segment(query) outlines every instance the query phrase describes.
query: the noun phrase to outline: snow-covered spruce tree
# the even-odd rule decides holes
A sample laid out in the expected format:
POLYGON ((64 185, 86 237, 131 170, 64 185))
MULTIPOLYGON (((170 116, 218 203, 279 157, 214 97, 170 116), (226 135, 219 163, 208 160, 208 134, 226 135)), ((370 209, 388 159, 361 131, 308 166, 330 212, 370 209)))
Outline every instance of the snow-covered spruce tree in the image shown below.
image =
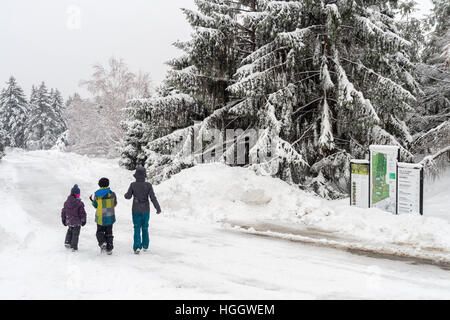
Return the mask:
POLYGON ((231 99, 230 94, 226 89, 233 81, 234 74, 243 58, 251 52, 253 43, 250 35, 245 37, 244 27, 240 17, 243 12, 253 12, 251 6, 257 1, 242 0, 238 1, 224 0, 195 0, 199 11, 182 9, 194 31, 191 39, 185 42, 178 42, 174 45, 185 52, 181 57, 168 62, 171 69, 166 80, 166 86, 173 88, 183 93, 188 94, 207 108, 210 114, 219 107, 226 105, 231 99))
POLYGON ((148 124, 150 119, 147 119, 147 111, 146 107, 149 99, 133 99, 127 102, 125 112, 129 117, 127 121, 123 121, 122 126, 125 133, 124 138, 124 146, 121 151, 121 156, 120 165, 130 170, 134 170, 137 165, 145 165, 145 156, 143 148, 147 142, 154 139, 153 135, 155 127, 153 127, 148 124))
POLYGON ((434 26, 434 29, 431 35, 431 37, 424 52, 424 59, 431 63, 441 65, 448 67, 450 63, 450 4, 447 0, 432 0, 434 6, 432 13, 429 17, 429 24, 434 26))
POLYGON ((38 88, 36 86, 32 85, 30 97, 29 104, 30 109, 32 107, 30 106, 36 105, 38 100, 38 88))
POLYGON ((27 118, 28 104, 24 93, 21 87, 17 83, 16 79, 12 75, 7 83, 7 87, 0 93, 0 124, 6 132, 4 143, 6 146, 15 147, 24 147, 24 132, 27 118))
POLYGON ((132 99, 127 103, 126 113, 132 117, 127 121, 123 122, 123 126, 125 130, 125 146, 122 150, 122 158, 120 164, 132 171, 137 165, 142 164, 149 166, 155 165, 159 166, 161 158, 164 154, 164 165, 170 165, 172 159, 178 157, 172 154, 173 150, 169 146, 181 141, 184 137, 179 137, 176 142, 169 143, 164 147, 149 144, 149 142, 154 141, 159 138, 164 137, 174 131, 183 128, 189 128, 195 116, 195 110, 201 110, 197 103, 191 96, 171 90, 169 93, 164 93, 163 90, 158 90, 158 92, 154 97, 146 99, 132 99))
POLYGON ((124 143, 122 150, 122 157, 120 164, 132 171, 138 164, 145 165, 147 158, 145 148, 148 142, 166 135, 177 129, 190 126, 194 116, 193 112, 201 109, 196 107, 196 103, 192 97, 186 94, 180 93, 171 88, 166 90, 161 86, 153 97, 137 99, 130 99, 127 103, 124 113, 128 115, 128 119, 122 122, 122 126, 125 132, 124 143))
POLYGON ((44 83, 42 83, 38 89, 33 87, 30 99, 30 114, 25 132, 26 147, 31 150, 48 149, 54 147, 59 138, 66 130, 66 125, 64 119, 62 118, 60 110, 54 108, 52 99, 44 83))
MULTIPOLYGON (((259 127, 265 129, 265 134, 260 138, 252 152, 267 152, 264 146, 276 143, 276 161, 270 161, 271 166, 278 166, 277 175, 287 180, 311 186, 316 192, 326 197, 335 197, 347 191, 348 175, 348 162, 351 157, 364 158, 370 143, 400 145, 403 159, 412 158, 406 147, 411 138, 404 120, 408 112, 412 111, 410 103, 415 100, 414 94, 418 92, 418 85, 409 71, 412 67, 407 53, 410 42, 400 37, 393 18, 396 1, 378 0, 369 1, 351 0, 274 1, 258 1, 258 6, 263 9, 256 26, 257 47, 254 53, 245 58, 237 74, 238 81, 228 88, 235 95, 251 98, 255 103, 247 104, 258 110, 259 127), (304 179, 312 176, 316 178, 304 179)), ((236 113, 248 111, 235 109, 236 113)))
MULTIPOLYGON (((196 0, 198 11, 182 9, 194 30, 191 40, 184 42, 178 42, 174 44, 185 53, 181 56, 168 62, 171 68, 163 85, 153 98, 149 99, 131 101, 128 106, 136 110, 130 113, 135 115, 131 120, 132 125, 127 136, 128 143, 124 150, 122 163, 132 169, 136 164, 136 158, 140 161, 146 161, 147 167, 155 168, 160 163, 169 164, 180 157, 171 147, 165 146, 158 138, 162 139, 171 146, 175 146, 183 139, 188 140, 194 127, 194 122, 208 119, 208 125, 223 128, 229 103, 235 99, 226 88, 233 83, 233 77, 242 59, 251 52, 253 44, 251 30, 244 29, 243 23, 239 17, 239 13, 255 11, 256 0, 229 1, 225 0, 196 0), (143 149, 138 147, 144 143, 138 142, 143 135, 143 128, 151 133, 145 134, 143 142, 153 141, 143 149), (166 135, 176 130, 180 130, 172 135, 166 135), (145 149, 144 153, 137 151, 145 149)), ((167 172, 178 171, 176 164, 174 169, 167 172)))
POLYGON ((51 106, 52 108, 59 117, 63 118, 63 116, 65 109, 64 101, 62 96, 59 90, 57 89, 51 89, 50 92, 51 106))
MULTIPOLYGON (((438 127, 445 121, 449 121, 450 117, 450 2, 442 0, 433 0, 434 7, 432 13, 429 17, 428 22, 433 29, 425 46, 423 53, 423 63, 419 64, 419 71, 421 76, 425 94, 418 104, 418 113, 412 118, 411 125, 418 139, 429 131, 434 132, 434 129, 438 127)), ((418 142, 414 144, 422 150, 424 146, 418 142)), ((428 139, 421 139, 422 142, 428 139)))
POLYGON ((414 0, 399 0, 397 14, 396 25, 399 30, 401 36, 412 43, 409 47, 409 52, 411 57, 411 61, 416 62, 420 62, 421 58, 421 52, 423 51, 425 42, 425 35, 424 31, 425 27, 425 21, 421 19, 414 16, 415 12, 419 11, 418 7, 418 3, 414 0))
POLYGON ((67 146, 69 142, 69 136, 68 127, 66 121, 66 112, 64 100, 61 93, 58 89, 51 89, 50 93, 51 105, 52 108, 55 112, 58 118, 64 120, 64 125, 66 129, 63 133, 59 135, 54 147, 61 151, 65 151, 67 146))

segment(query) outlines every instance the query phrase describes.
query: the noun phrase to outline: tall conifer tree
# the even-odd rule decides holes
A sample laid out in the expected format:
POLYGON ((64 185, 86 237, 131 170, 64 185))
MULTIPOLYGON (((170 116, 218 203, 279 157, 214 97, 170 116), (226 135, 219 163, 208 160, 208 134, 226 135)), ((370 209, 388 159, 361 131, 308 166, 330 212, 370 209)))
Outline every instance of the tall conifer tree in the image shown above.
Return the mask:
POLYGON ((5 146, 5 142, 4 144, 5 136, 5 131, 0 127, 0 159, 2 159, 4 157, 5 153, 4 154, 5 146))
POLYGON ((55 145, 59 138, 66 130, 66 125, 64 120, 61 115, 59 106, 52 105, 52 99, 46 87, 45 83, 42 83, 37 90, 34 86, 30 100, 30 115, 25 132, 26 142, 27 148, 32 150, 43 149, 50 149, 55 145))
POLYGON ((266 0, 196 0, 198 11, 183 10, 195 31, 189 41, 175 44, 185 52, 182 57, 170 61, 171 70, 159 95, 151 100, 141 101, 136 104, 149 130, 154 130, 161 125, 165 129, 138 142, 146 147, 141 148, 149 170, 157 170, 157 166, 163 164, 181 164, 182 151, 193 143, 189 138, 193 130, 204 133, 211 129, 223 130, 236 127, 258 129, 260 134, 250 153, 254 162, 253 169, 311 188, 325 197, 336 197, 347 191, 349 159, 364 157, 370 144, 392 144, 400 146, 403 160, 412 158, 407 145, 413 140, 405 121, 413 110, 411 105, 420 89, 413 72, 411 42, 403 38, 396 26, 394 17, 398 2, 394 0, 294 0, 288 1, 266 0), (269 161, 255 161, 270 153, 269 161), (179 140, 184 140, 184 146, 179 147, 179 140))
POLYGON ((450 120, 450 2, 443 0, 433 0, 434 7, 431 14, 428 19, 429 26, 432 26, 432 31, 428 38, 423 51, 423 62, 420 66, 419 70, 421 74, 425 93, 418 106, 418 112, 412 122, 412 126, 418 137, 439 126, 444 122, 450 120))
POLYGON ((0 95, 0 122, 6 132, 5 140, 4 142, 6 146, 17 147, 24 147, 24 132, 27 118, 28 108, 28 103, 21 87, 17 83, 16 79, 14 77, 10 77, 9 81, 7 82, 7 86, 0 95))
POLYGON ((401 147, 403 160, 412 157, 406 148, 412 137, 404 121, 408 113, 413 111, 411 104, 420 88, 410 72, 412 65, 409 58, 408 49, 411 43, 400 36, 395 26, 394 15, 395 1, 378 0, 368 1, 349 0, 343 1, 312 0, 308 1, 272 1, 259 2, 263 10, 257 25, 257 35, 261 40, 257 49, 245 59, 237 74, 237 82, 229 87, 231 92, 259 100, 257 107, 260 117, 260 126, 268 131, 257 147, 264 147, 268 142, 278 141, 279 161, 270 164, 280 166, 277 175, 299 183, 312 183, 315 190, 325 196, 333 195, 333 189, 345 191, 348 177, 348 162, 351 157, 364 157, 369 144, 393 144, 401 147), (310 167, 305 172, 298 165, 301 157, 310 167), (317 176, 313 181, 305 181, 304 176, 317 176))

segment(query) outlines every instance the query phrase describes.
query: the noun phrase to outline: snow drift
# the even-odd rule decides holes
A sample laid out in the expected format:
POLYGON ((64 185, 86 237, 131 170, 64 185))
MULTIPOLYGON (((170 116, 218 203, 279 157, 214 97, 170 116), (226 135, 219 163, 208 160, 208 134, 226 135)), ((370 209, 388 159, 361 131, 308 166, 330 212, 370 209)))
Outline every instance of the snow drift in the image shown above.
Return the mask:
MULTIPOLYGON (((408 259, 409 263, 351 254, 340 250, 278 241, 274 237, 344 249, 353 248, 379 253, 384 252, 420 257, 427 252, 435 262, 440 255, 448 255, 448 220, 429 217, 394 216, 377 210, 362 210, 350 208, 346 201, 330 202, 301 191, 277 179, 258 176, 246 169, 232 168, 217 164, 203 165, 186 170, 154 188, 164 211, 160 217, 152 214, 150 226, 151 251, 137 257, 133 252, 131 201, 122 200, 134 173, 118 167, 117 161, 92 158, 54 150, 26 152, 19 150, 7 150, 7 156, 0 161, 0 298, 42 299, 55 298, 87 299, 92 298, 184 299, 193 297, 197 299, 248 299, 258 297, 263 299, 378 298, 448 298, 450 287, 446 270, 424 265, 420 259, 408 259), (80 251, 74 254, 63 247, 65 230, 60 221, 61 206, 74 183, 79 184, 83 200, 88 204, 88 196, 97 189, 97 180, 103 176, 109 177, 113 189, 119 198, 114 229, 115 251, 112 256, 101 256, 95 237, 94 209, 88 206, 88 224, 83 228, 80 240, 80 251), (98 287, 98 274, 92 271, 105 269, 103 286, 98 287), (246 233, 257 234, 265 237, 250 236, 246 233)), ((449 180, 441 180, 442 185, 425 208, 444 217, 448 204, 443 197, 449 180)))
MULTIPOLYGON (((203 164, 183 171, 154 188, 163 210, 163 216, 169 219, 194 221, 200 225, 217 223, 226 228, 235 227, 242 231, 242 227, 251 232, 293 240, 317 243, 342 248, 350 248, 450 261, 450 206, 448 195, 449 179, 438 180, 432 185, 426 185, 425 216, 396 216, 378 209, 360 209, 348 206, 348 200, 328 201, 301 190, 278 179, 256 175, 253 171, 243 168, 229 167, 222 164, 203 164)), ((72 185, 76 183, 80 185, 84 199, 97 188, 97 179, 107 174, 119 198, 119 215, 129 215, 130 204, 121 199, 133 177, 133 173, 119 167, 116 160, 97 159, 54 150, 27 152, 10 149, 8 158, 1 163, 0 192, 1 202, 0 236, 0 250, 9 243, 25 244, 29 238, 44 228, 48 229, 59 222, 60 207, 72 185), (25 165, 33 168, 33 176, 23 176, 20 172, 25 165), (63 190, 60 185, 68 185, 63 190)))

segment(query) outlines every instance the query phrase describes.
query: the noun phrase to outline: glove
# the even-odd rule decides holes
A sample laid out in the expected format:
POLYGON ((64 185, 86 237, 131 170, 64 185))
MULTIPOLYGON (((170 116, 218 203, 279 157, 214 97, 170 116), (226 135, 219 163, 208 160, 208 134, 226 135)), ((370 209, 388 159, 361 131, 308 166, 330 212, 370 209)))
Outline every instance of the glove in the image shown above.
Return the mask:
POLYGON ((92 195, 90 195, 89 198, 91 201, 92 202, 93 202, 92 195))
POLYGON ((86 221, 82 221, 81 223, 81 227, 82 225, 83 227, 86 225, 86 221))
POLYGON ((155 213, 159 214, 157 215, 161 214, 161 211, 159 211, 155 213))
POLYGON ((62 219, 62 224, 65 226, 67 226, 66 221, 65 219, 62 219))

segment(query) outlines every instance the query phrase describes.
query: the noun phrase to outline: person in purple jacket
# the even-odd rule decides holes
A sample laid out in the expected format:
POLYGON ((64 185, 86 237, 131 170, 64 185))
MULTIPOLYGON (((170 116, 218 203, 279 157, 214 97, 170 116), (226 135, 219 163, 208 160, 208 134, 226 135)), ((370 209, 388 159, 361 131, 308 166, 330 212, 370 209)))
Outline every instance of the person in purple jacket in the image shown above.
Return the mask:
POLYGON ((61 215, 62 222, 64 226, 68 226, 68 228, 65 240, 65 247, 69 249, 71 248, 74 253, 78 250, 78 244, 81 226, 85 226, 86 222, 86 214, 83 203, 80 198, 80 190, 78 185, 73 185, 75 186, 71 189, 71 193, 65 202, 62 210, 61 215))

